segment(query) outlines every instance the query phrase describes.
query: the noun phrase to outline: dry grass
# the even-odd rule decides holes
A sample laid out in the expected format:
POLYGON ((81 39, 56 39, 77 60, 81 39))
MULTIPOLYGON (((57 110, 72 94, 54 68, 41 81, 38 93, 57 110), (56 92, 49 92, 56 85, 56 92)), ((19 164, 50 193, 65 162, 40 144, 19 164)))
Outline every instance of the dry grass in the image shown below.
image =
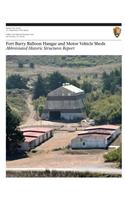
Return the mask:
POLYGON ((70 78, 75 79, 80 75, 82 79, 85 75, 92 75, 96 74, 101 75, 104 71, 109 72, 110 72, 115 69, 121 67, 121 65, 120 63, 112 64, 101 65, 93 67, 78 68, 78 67, 71 68, 67 67, 60 67, 48 66, 36 65, 34 69, 33 69, 26 67, 22 68, 18 68, 16 64, 13 64, 7 63, 7 76, 14 74, 19 74, 25 77, 29 77, 33 79, 36 78, 37 75, 40 74, 45 77, 49 74, 53 73, 53 72, 57 71, 66 76, 70 78))
POLYGON ((85 172, 73 171, 66 171, 60 170, 62 171, 51 170, 53 171, 49 170, 29 171, 27 170, 23 171, 19 170, 21 171, 15 171, 17 170, 13 171, 9 170, 6 172, 6 176, 9 177, 34 177, 32 178, 39 177, 68 177, 66 178, 71 177, 75 177, 79 178, 86 177, 121 177, 121 175, 119 174, 102 173, 85 172))

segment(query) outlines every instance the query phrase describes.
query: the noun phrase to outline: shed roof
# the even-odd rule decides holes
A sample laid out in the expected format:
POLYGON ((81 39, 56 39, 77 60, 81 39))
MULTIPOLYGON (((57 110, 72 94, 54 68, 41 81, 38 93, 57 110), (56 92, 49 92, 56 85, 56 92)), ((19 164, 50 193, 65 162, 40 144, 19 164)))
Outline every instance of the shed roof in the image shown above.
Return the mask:
POLYGON ((37 138, 44 134, 45 133, 33 132, 24 132, 23 135, 29 137, 33 137, 37 138))
POLYGON ((109 135, 111 134, 101 134, 96 133, 92 134, 87 134, 79 135, 71 140, 73 141, 81 139, 83 140, 86 139, 95 139, 96 140, 107 139, 112 136, 109 135))
POLYGON ((23 128, 22 131, 25 132, 32 132, 45 133, 49 132, 53 130, 52 128, 44 127, 26 127, 28 128, 23 128))
POLYGON ((79 95, 84 94, 84 91, 77 87, 73 85, 69 84, 64 84, 60 87, 59 87, 56 89, 48 93, 48 96, 66 96, 70 94, 71 95, 79 95))
POLYGON ((73 85, 69 84, 67 85, 63 85, 62 87, 72 92, 77 93, 84 93, 82 92, 84 91, 79 88, 73 85))
POLYGON ((89 127, 85 128, 85 130, 89 130, 100 129, 115 130, 121 127, 117 125, 105 124, 107 125, 94 126, 89 127))
POLYGON ((95 129, 93 130, 94 129, 90 130, 92 129, 84 131, 83 132, 78 134, 79 135, 84 135, 91 134, 89 135, 94 134, 99 134, 102 135, 100 134, 104 135, 103 134, 107 135, 111 135, 113 131, 113 130, 97 129, 96 131, 95 129))

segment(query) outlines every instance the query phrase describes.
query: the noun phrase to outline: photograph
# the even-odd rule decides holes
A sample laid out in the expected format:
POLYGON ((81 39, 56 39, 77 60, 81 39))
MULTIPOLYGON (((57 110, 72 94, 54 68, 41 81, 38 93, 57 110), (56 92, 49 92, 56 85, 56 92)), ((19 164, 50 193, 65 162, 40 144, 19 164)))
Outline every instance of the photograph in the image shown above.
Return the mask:
POLYGON ((6 55, 6 176, 9 177, 122 177, 122 55, 6 55))

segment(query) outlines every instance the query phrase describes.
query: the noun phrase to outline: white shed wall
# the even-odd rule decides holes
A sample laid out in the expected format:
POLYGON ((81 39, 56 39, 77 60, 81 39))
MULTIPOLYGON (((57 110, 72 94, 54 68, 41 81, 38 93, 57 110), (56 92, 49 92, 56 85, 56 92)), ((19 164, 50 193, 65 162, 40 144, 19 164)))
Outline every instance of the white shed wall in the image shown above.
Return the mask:
POLYGON ((90 138, 86 139, 76 138, 77 139, 73 139, 71 142, 71 148, 74 149, 79 149, 94 148, 106 148, 107 145, 104 138, 100 139, 96 139, 90 138))

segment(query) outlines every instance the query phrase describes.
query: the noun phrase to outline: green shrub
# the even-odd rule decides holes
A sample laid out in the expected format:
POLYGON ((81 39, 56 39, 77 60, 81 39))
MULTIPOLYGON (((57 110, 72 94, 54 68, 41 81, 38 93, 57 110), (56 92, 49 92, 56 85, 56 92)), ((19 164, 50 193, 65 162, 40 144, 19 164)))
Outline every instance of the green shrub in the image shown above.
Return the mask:
POLYGON ((99 99, 91 104, 90 112, 89 117, 94 119, 96 123, 97 124, 112 123, 116 123, 120 124, 121 122, 121 96, 119 95, 110 95, 112 96, 107 96, 101 99, 99 99))
POLYGON ((122 156, 121 147, 118 147, 120 148, 111 151, 104 155, 105 161, 106 162, 118 162, 119 163, 119 167, 121 167, 122 163, 122 156))
POLYGON ((20 115, 21 121, 22 121, 24 117, 25 116, 27 115, 29 110, 28 111, 27 100, 27 95, 28 95, 26 90, 14 89, 12 90, 7 90, 7 101, 11 108, 16 112, 19 117, 20 115))
POLYGON ((27 89, 27 86, 26 86, 28 79, 26 79, 18 74, 14 74, 14 75, 9 76, 7 79, 6 85, 7 89, 16 89, 14 88, 23 89, 27 89))

